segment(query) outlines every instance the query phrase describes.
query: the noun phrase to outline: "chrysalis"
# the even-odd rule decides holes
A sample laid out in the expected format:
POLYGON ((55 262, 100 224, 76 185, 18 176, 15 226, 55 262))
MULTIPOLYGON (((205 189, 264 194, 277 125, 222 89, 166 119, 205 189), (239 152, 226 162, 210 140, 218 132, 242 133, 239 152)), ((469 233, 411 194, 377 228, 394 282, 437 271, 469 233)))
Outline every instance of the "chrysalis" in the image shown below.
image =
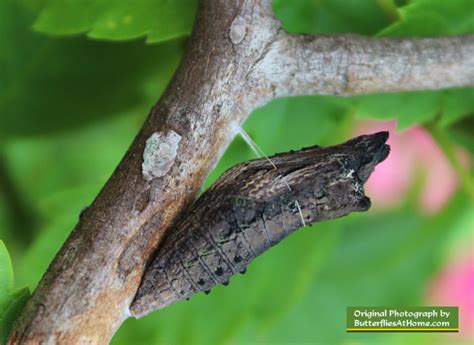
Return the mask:
POLYGON ((271 157, 272 164, 266 159, 253 160, 235 166, 222 175, 217 182, 201 196, 164 239, 155 256, 147 268, 142 282, 131 308, 132 316, 141 317, 154 310, 160 309, 179 300, 186 299, 198 292, 208 291, 216 284, 227 284, 233 275, 244 271, 251 261, 300 227, 302 216, 306 224, 342 216, 354 211, 366 211, 370 206, 370 201, 364 194, 363 186, 376 164, 384 160, 389 152, 389 146, 385 144, 389 133, 382 132, 372 135, 361 136, 343 144, 326 148, 314 147, 303 149, 297 152, 282 153, 271 157))

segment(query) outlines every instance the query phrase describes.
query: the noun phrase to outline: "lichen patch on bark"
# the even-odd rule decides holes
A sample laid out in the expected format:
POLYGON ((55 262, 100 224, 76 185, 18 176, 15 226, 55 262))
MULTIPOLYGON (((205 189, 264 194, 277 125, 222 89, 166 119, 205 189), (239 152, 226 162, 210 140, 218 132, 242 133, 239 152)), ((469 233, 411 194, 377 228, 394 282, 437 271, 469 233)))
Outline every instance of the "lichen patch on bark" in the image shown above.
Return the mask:
POLYGON ((166 133, 158 132, 153 133, 147 140, 143 154, 142 173, 144 178, 148 181, 165 175, 169 170, 173 164, 176 158, 179 145, 182 138, 179 134, 172 130, 171 130, 166 133))

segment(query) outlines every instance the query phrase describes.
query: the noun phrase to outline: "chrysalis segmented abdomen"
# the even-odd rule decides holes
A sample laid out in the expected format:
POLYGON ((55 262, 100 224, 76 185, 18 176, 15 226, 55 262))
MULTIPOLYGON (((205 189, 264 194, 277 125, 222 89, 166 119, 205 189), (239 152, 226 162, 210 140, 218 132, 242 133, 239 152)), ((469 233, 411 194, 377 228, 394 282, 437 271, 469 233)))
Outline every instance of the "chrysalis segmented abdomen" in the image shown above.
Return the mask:
POLYGON ((234 274, 244 271, 250 262, 270 247, 277 243, 290 231, 287 227, 292 225, 281 223, 278 231, 271 231, 265 223, 267 217, 274 218, 279 213, 287 213, 298 222, 298 215, 289 207, 284 211, 278 202, 259 204, 251 200, 247 200, 230 195, 226 201, 220 200, 220 208, 205 207, 196 217, 187 217, 193 221, 180 224, 180 229, 173 235, 174 239, 169 239, 160 250, 160 258, 152 263, 148 270, 154 272, 153 279, 145 279, 143 283, 149 285, 149 291, 156 291, 150 297, 150 303, 156 304, 155 309, 160 309, 176 301, 188 298, 196 293, 209 291, 213 286, 220 284, 226 285, 234 274))

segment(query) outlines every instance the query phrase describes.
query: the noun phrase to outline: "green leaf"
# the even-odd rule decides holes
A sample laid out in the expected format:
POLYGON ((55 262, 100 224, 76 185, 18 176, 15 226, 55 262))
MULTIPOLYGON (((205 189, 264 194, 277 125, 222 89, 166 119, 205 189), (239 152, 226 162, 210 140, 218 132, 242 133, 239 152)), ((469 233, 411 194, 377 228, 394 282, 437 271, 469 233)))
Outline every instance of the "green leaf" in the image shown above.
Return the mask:
POLYGON ((397 22, 380 32, 379 36, 395 36, 402 37, 425 36, 433 36, 446 34, 450 29, 443 17, 436 13, 428 12, 426 13, 415 13, 409 14, 408 19, 402 14, 402 21, 397 22))
POLYGON ((28 289, 21 289, 13 292, 14 281, 13 270, 9 254, 3 242, 0 239, 0 343, 4 343, 13 322, 23 307, 29 297, 29 293, 28 289))
POLYGON ((9 229, 8 228, 10 218, 10 214, 9 214, 6 201, 1 192, 0 194, 0 238, 5 238, 7 235, 9 229))
POLYGON ((321 33, 336 33, 349 32, 370 35, 377 33, 391 22, 390 14, 386 13, 383 8, 375 0, 300 0, 296 1, 278 0, 274 0, 273 5, 276 16, 283 22, 284 29, 291 32, 308 33, 314 34, 321 33))
POLYGON ((25 305, 27 301, 30 296, 29 288, 22 288, 10 294, 9 299, 4 304, 0 305, 0 344, 7 340, 6 339, 14 322, 18 316, 25 305))
POLYGON ((146 36, 148 43, 157 42, 188 35, 192 29, 197 0, 139 0, 131 1, 109 0, 47 0, 34 25, 35 29, 44 33, 58 35, 67 35, 84 33, 93 38, 113 40, 126 40, 146 36))
POLYGON ((46 216, 47 221, 34 241, 24 252, 20 265, 16 268, 18 281, 22 284, 34 288, 41 278, 50 263, 78 221, 80 212, 91 203, 102 186, 93 184, 95 185, 85 185, 78 188, 65 189, 51 196, 43 201, 43 212, 46 216))
POLYGON ((443 92, 443 96, 441 99, 441 111, 442 117, 439 125, 448 126, 456 122, 465 117, 474 113, 474 88, 467 88, 465 89, 457 89, 447 90, 443 92))
POLYGON ((7 295, 9 294, 13 287, 13 281, 14 279, 13 274, 13 270, 9 254, 7 249, 4 243, 0 239, 0 303, 5 300, 7 295))
MULTIPOLYGON (((76 127, 108 117, 112 117, 140 106, 149 109, 156 101, 158 96, 168 83, 180 59, 183 49, 183 41, 179 40, 160 45, 148 46, 140 42, 116 44, 92 41, 81 38, 58 39, 43 37, 29 30, 31 16, 15 2, 11 0, 0 1, 0 114, 0 137, 2 141, 9 136, 42 133, 76 127), (153 82, 153 92, 145 88, 149 86, 153 82)), ((149 111, 144 110, 143 118, 149 111)))
MULTIPOLYGON (((12 182, 16 187, 17 193, 22 195, 26 208, 34 210, 45 218, 60 214, 58 208, 47 205, 51 197, 59 194, 89 186, 96 187, 89 195, 89 200, 78 208, 74 217, 79 214, 79 210, 87 205, 112 173, 138 130, 146 110, 141 108, 133 112, 123 114, 119 117, 62 133, 56 133, 45 136, 17 137, 8 140, 5 146, 4 162, 9 168, 12 182)), ((60 206, 61 202, 55 204, 60 206)))
POLYGON ((444 129, 450 140, 451 141, 463 147, 472 155, 474 155, 474 116, 470 116, 463 119, 454 123, 449 127, 444 129))
POLYGON ((342 106, 353 107, 357 116, 361 118, 369 118, 386 120, 390 119, 397 120, 399 129, 404 129, 417 124, 424 124, 439 119, 440 125, 447 126, 473 113, 474 111, 474 88, 467 88, 463 89, 456 89, 432 91, 405 92, 399 93, 383 93, 352 97, 341 99, 331 98, 334 102, 342 106))
POLYGON ((474 32, 474 2, 470 0, 411 0, 409 4, 399 9, 399 13, 401 20, 383 30, 379 35, 404 36, 422 36, 445 35, 461 34, 474 32))
MULTIPOLYGON (((70 212, 58 216, 41 229, 41 233, 23 255, 23 259, 18 267, 17 274, 19 282, 28 286, 33 289, 42 277, 48 266, 72 230, 78 219, 78 212, 70 212)), ((81 200, 87 200, 87 198, 81 198, 81 200)), ((77 206, 72 209, 77 210, 77 206)))
POLYGON ((256 141, 267 154, 273 154, 279 152, 315 145, 316 143, 321 145, 330 144, 334 144, 342 138, 335 138, 334 133, 344 119, 347 113, 347 109, 343 106, 336 104, 326 97, 312 96, 306 96, 304 97, 295 97, 283 98, 273 101, 264 107, 256 109, 251 115, 244 125, 244 127, 247 131, 256 141))
POLYGON ((378 119, 398 119, 398 128, 403 129, 415 124, 420 124, 425 123, 435 118, 439 113, 441 105, 440 98, 443 92, 409 92, 411 93, 378 94, 355 97, 352 100, 356 107, 356 115, 360 117, 366 117, 378 119))

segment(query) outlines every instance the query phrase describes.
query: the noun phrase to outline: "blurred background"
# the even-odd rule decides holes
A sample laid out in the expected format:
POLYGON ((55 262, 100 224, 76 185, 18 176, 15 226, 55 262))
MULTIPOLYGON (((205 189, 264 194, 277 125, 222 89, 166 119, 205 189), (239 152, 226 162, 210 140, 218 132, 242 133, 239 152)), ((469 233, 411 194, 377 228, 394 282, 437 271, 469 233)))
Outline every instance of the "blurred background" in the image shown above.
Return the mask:
MULTIPOLYGON (((461 89, 430 92, 386 94, 347 98, 317 96, 279 99, 254 112, 244 125, 249 134, 268 155, 305 146, 337 144, 359 134, 389 129, 392 152, 388 159, 379 165, 365 188, 373 203, 372 210, 301 230, 253 262, 245 275, 232 278, 229 286, 213 288, 211 295, 198 295, 139 320, 128 320, 113 339, 113 344, 401 344, 471 344, 474 340, 474 225, 472 157, 474 150, 474 89, 461 89), (459 306, 461 331, 457 334, 419 333, 346 334, 345 329, 346 306, 459 306)), ((165 88, 181 58, 192 24, 196 6, 196 0, 134 0, 0 0, 0 241, 0 323, 0 342, 28 294, 24 287, 33 289, 77 221, 80 210, 90 204, 121 158, 151 108, 165 88)), ((298 0, 292 1, 274 0, 274 8, 286 31, 316 33, 350 32, 374 36, 423 36, 474 33, 474 0, 298 0)), ((226 168, 255 156, 242 139, 236 138, 206 183, 208 187, 226 168)))

